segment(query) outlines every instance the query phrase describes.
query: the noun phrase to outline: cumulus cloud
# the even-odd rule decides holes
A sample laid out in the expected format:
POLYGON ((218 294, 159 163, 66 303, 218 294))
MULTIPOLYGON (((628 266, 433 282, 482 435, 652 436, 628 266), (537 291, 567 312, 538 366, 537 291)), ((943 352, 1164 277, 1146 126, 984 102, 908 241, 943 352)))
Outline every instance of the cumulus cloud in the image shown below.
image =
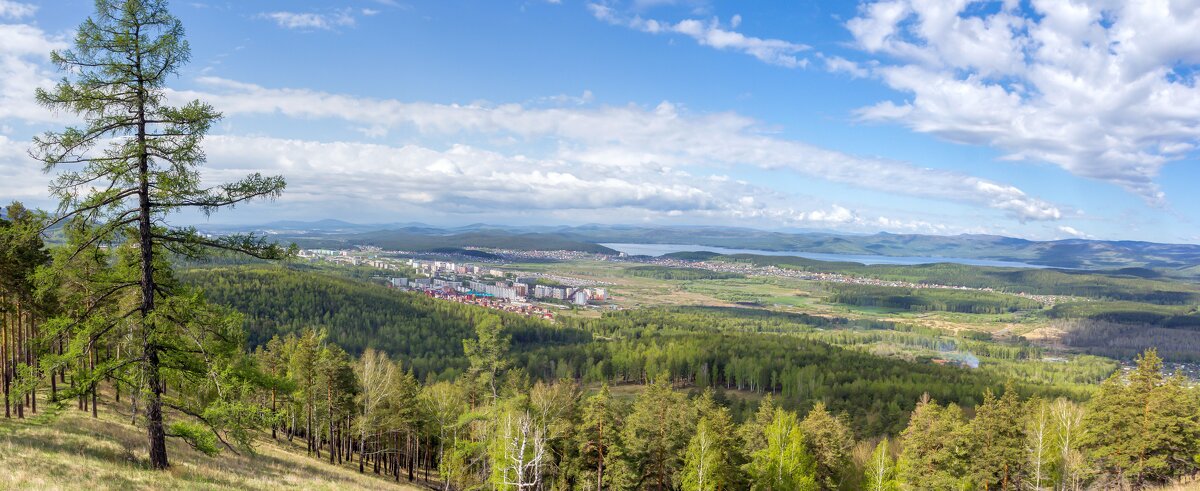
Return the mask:
POLYGON ((643 18, 639 15, 628 17, 610 6, 591 2, 588 7, 595 18, 613 25, 623 26, 650 34, 680 34, 691 38, 701 45, 717 49, 744 53, 766 63, 791 68, 802 68, 808 65, 808 60, 797 55, 811 48, 807 45, 776 39, 766 39, 750 36, 731 30, 741 24, 741 15, 733 17, 730 30, 722 27, 719 21, 714 18, 707 21, 696 19, 686 19, 673 23, 643 18))
POLYGON ((427 135, 505 135, 526 139, 553 137, 559 141, 556 158, 597 167, 659 170, 695 166, 726 168, 749 165, 763 169, 791 171, 825 180, 883 192, 983 206, 1003 211, 1019 220, 1057 220, 1064 214, 1058 205, 1030 195, 1014 186, 952 171, 930 169, 903 162, 851 155, 772 135, 759 121, 733 113, 692 114, 666 101, 652 108, 633 106, 587 108, 571 107, 532 108, 517 104, 441 104, 360 98, 301 89, 274 89, 218 78, 203 78, 199 81, 209 90, 172 93, 172 97, 206 99, 226 114, 279 114, 299 118, 332 118, 370 127, 411 127, 427 135))
POLYGON ((36 103, 33 96, 38 87, 48 88, 53 85, 53 75, 46 70, 50 50, 66 48, 66 43, 58 36, 50 35, 36 27, 24 24, 0 24, 0 118, 18 118, 25 121, 40 122, 59 121, 58 116, 47 111, 36 103))
MULTIPOLYGON (((274 21, 280 28, 300 30, 331 30, 340 27, 353 27, 357 22, 350 9, 344 9, 329 13, 301 13, 285 11, 270 12, 259 14, 260 18, 274 21)), ((369 17, 379 12, 375 10, 365 9, 361 12, 369 17)))
POLYGON ((37 11, 37 6, 30 4, 9 0, 0 0, 0 18, 9 18, 18 19, 31 16, 37 11))
POLYGON ((1200 64, 1200 46, 1195 37, 1200 30, 1200 11, 1192 2, 1164 0, 1111 1, 1035 0, 1029 3, 1006 1, 977 1, 929 2, 913 0, 883 0, 862 5, 858 16, 846 23, 859 49, 876 56, 881 64, 873 70, 886 84, 913 97, 905 102, 882 101, 857 112, 865 120, 897 122, 919 132, 930 133, 955 142, 988 145, 1004 151, 1008 159, 1050 162, 1076 175, 1114 183, 1158 206, 1166 199, 1154 180, 1163 165, 1193 156, 1200 136, 1200 94, 1195 73, 1200 64))
POLYGON ((870 215, 838 204, 808 200, 810 208, 794 208, 794 197, 719 176, 692 176, 685 172, 627 171, 611 168, 568 165, 554 157, 538 158, 502 153, 459 143, 440 150, 419 145, 396 146, 344 141, 325 142, 258 136, 213 135, 203 143, 209 159, 206 177, 216 182, 231 180, 250 172, 282 173, 290 184, 282 200, 289 207, 320 207, 335 203, 372 203, 369 208, 378 214, 409 207, 457 213, 486 213, 517 209, 553 214, 571 211, 597 216, 689 217, 698 219, 755 221, 777 225, 949 233, 967 231, 925 222, 904 223, 870 215))

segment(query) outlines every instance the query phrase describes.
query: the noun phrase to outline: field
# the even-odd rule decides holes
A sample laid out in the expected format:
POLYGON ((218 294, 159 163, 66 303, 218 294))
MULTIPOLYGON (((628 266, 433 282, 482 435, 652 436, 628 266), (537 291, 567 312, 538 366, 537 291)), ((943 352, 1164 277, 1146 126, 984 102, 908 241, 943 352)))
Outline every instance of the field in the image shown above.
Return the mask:
MULTIPOLYGON (((1157 347, 1171 362, 1196 363, 1195 348, 1200 345, 1200 314, 1196 284, 1161 278, 1146 279, 1119 272, 1092 272, 971 267, 951 264, 911 266, 865 266, 848 263, 827 263, 798 258, 727 256, 716 259, 751 268, 770 264, 784 269, 848 275, 907 285, 933 284, 971 287, 965 290, 872 285, 810 280, 785 275, 767 276, 725 274, 720 280, 708 277, 696 268, 680 268, 679 274, 670 274, 666 265, 644 266, 637 263, 581 260, 544 263, 518 263, 505 266, 511 271, 534 271, 605 284, 616 308, 679 307, 695 306, 742 307, 879 323, 889 329, 916 330, 948 338, 965 337, 1011 343, 1031 343, 1046 350, 1052 358, 1086 353, 1126 360, 1147 347, 1157 347)), ((938 352, 885 343, 858 347, 874 353, 905 358, 934 357, 938 352)), ((595 317, 597 310, 573 310, 571 316, 595 317)), ((713 260, 710 256, 683 259, 713 260)))
POLYGON ((1021 335, 1047 328, 1052 322, 1040 309, 1002 313, 970 313, 939 311, 914 311, 902 308, 852 305, 833 302, 829 283, 782 277, 757 277, 685 280, 654 278, 626 273, 627 269, 639 267, 624 263, 580 260, 560 263, 512 263, 504 267, 511 271, 532 271, 567 276, 581 280, 607 283, 612 302, 623 308, 634 308, 664 306, 745 306, 853 319, 888 321, 944 330, 948 332, 971 331, 984 332, 1001 337, 1021 335))
POLYGON ((386 489, 416 490, 422 488, 405 484, 398 484, 372 474, 359 475, 356 468, 332 465, 305 455, 303 446, 261 439, 255 449, 256 455, 235 455, 227 450, 217 457, 207 457, 174 438, 167 441, 173 467, 167 472, 150 470, 146 462, 146 441, 144 429, 130 425, 126 416, 105 405, 101 405, 98 420, 75 408, 54 407, 28 419, 0 420, 0 464, 7 470, 0 474, 0 489, 31 489, 46 490, 69 489, 180 489, 185 490, 234 489, 257 490, 298 489, 328 490, 353 489, 373 490, 386 489))

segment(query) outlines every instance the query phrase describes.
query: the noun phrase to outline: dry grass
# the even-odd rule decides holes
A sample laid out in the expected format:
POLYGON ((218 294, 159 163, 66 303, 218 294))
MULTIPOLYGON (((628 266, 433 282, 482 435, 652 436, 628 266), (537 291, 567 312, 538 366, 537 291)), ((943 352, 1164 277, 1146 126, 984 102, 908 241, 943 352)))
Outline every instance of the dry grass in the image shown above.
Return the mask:
POLYGON ((1159 488, 1156 488, 1152 491, 1195 491, 1200 490, 1200 476, 1197 476, 1190 479, 1186 479, 1174 484, 1164 486, 1159 488))
POLYGON ((167 441, 172 468, 165 472, 149 470, 146 461, 146 444, 143 430, 118 419, 120 415, 101 410, 100 420, 71 408, 52 410, 24 420, 0 420, 0 489, 82 489, 93 490, 116 489, 239 489, 262 490, 293 489, 401 489, 416 490, 421 488, 395 483, 371 474, 361 475, 351 468, 331 465, 296 452, 296 447, 268 441, 256 445, 256 455, 236 455, 227 451, 215 457, 208 457, 177 441, 167 441))

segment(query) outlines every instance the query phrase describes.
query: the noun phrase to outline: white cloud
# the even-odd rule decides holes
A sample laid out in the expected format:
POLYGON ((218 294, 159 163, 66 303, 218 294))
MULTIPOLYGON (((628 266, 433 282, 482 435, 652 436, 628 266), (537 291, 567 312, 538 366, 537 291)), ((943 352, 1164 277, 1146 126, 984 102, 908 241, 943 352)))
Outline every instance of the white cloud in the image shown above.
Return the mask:
POLYGON ((0 18, 9 18, 18 19, 31 16, 37 11, 37 6, 30 4, 9 0, 0 0, 0 18))
POLYGON ((1200 28, 1200 11, 1193 2, 1165 0, 1108 1, 1034 0, 1028 5, 1012 1, 976 1, 932 2, 912 0, 886 0, 863 5, 858 16, 846 23, 861 50, 878 56, 882 64, 873 71, 890 87, 913 96, 905 102, 884 101, 858 111, 864 120, 891 121, 956 142, 987 145, 1006 151, 1006 159, 1049 162, 1079 176, 1115 183, 1155 204, 1163 203, 1165 197, 1154 180, 1163 165, 1193 156, 1200 133, 1200 94, 1195 73, 1200 66, 1200 44, 1195 41, 1200 28))
POLYGON ((53 75, 46 68, 51 50, 65 48, 66 44, 60 37, 47 34, 37 27, 23 24, 0 24, 0 118, 16 118, 31 122, 44 122, 61 121, 60 117, 39 106, 34 99, 35 90, 39 87, 48 88, 54 86, 53 75))
POLYGON ((17 141, 4 135, 0 135, 0 175, 4 175, 0 182, 0 195, 6 201, 2 205, 13 199, 22 200, 32 204, 46 199, 49 178, 41 172, 42 166, 27 154, 28 142, 17 141))
MULTIPOLYGON (((349 9, 344 9, 329 13, 300 13, 284 11, 272 12, 259 14, 259 17, 273 21, 280 27, 288 29, 307 30, 330 30, 340 27, 352 27, 356 24, 356 20, 349 9)), ((364 15, 375 15, 372 13, 368 13, 366 8, 363 12, 364 15)), ((376 13, 378 11, 370 11, 376 13)))
POLYGON ((819 58, 825 63, 826 70, 833 73, 844 73, 848 74, 853 78, 865 78, 870 75, 870 71, 856 62, 844 58, 839 56, 819 54, 819 58))
POLYGON ((173 97, 205 99, 227 114, 278 114, 299 118, 334 118, 366 126, 412 127, 427 135, 464 135, 507 136, 526 139, 553 137, 560 141, 555 157, 584 165, 632 170, 660 170, 693 166, 724 168, 750 166, 773 170, 786 170, 821 179, 889 193, 970 204, 1000 210, 1020 220, 1057 220, 1064 214, 1059 207, 1010 185, 955 172, 925 168, 901 162, 855 156, 773 136, 757 121, 732 113, 693 115, 666 101, 651 109, 634 106, 587 108, 531 108, 516 104, 490 105, 480 104, 462 105, 365 99, 300 89, 274 89, 217 78, 203 78, 198 80, 210 90, 203 92, 176 92, 173 97))
POLYGON ((972 231, 923 222, 906 223, 870 216, 838 204, 823 204, 816 200, 805 200, 811 208, 797 209, 791 205, 795 198, 716 176, 693 176, 681 172, 635 171, 578 165, 551 157, 541 159, 500 153, 465 145, 453 145, 443 150, 416 145, 394 146, 343 141, 326 142, 254 136, 213 135, 203 143, 209 158, 205 177, 215 182, 231 180, 251 172, 279 173, 287 177, 289 185, 281 203, 291 209, 317 210, 342 203, 357 203, 362 213, 382 216, 408 209, 443 213, 476 214, 536 211, 557 216, 609 221, 630 221, 630 217, 691 219, 792 226, 813 226, 866 230, 921 231, 935 234, 972 231))
POLYGON ((1057 231, 1068 236, 1075 238, 1086 238, 1090 239, 1091 236, 1072 227, 1063 225, 1057 227, 1057 231))
MULTIPOLYGON (((706 21, 695 19, 686 19, 673 23, 643 18, 639 16, 628 17, 616 11, 613 7, 591 2, 587 7, 598 20, 652 34, 670 33, 686 35, 702 45, 721 50, 726 50, 744 53, 766 63, 791 68, 802 68, 808 65, 808 59, 796 55, 802 52, 809 50, 810 46, 777 39, 766 39, 748 36, 736 31, 723 28, 716 18, 706 21)), ((742 22, 741 16, 735 16, 733 20, 733 29, 742 22)))
POLYGON ((708 185, 702 180, 675 174, 625 174, 565 165, 553 159, 535 159, 519 155, 508 155, 464 145, 454 145, 443 151, 415 145, 393 146, 352 142, 319 142, 277 138, 216 135, 204 142, 215 179, 223 179, 253 171, 280 172, 289 178, 289 194, 294 200, 351 201, 369 199, 425 204, 466 212, 521 208, 550 210, 632 208, 662 212, 675 211, 725 213, 738 204, 721 196, 729 187, 708 185))

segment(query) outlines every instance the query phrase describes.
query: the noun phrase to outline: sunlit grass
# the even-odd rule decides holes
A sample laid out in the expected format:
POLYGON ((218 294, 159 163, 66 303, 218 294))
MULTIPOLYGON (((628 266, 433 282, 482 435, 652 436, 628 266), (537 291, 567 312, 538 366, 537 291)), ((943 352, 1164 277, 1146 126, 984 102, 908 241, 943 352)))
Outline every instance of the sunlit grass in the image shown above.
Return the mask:
POLYGON ((144 429, 131 425, 126 418, 101 405, 100 419, 71 407, 54 407, 41 403, 39 415, 24 419, 0 420, 0 465, 6 470, 0 473, 0 489, 33 489, 44 490, 67 489, 237 489, 260 490, 296 489, 422 489, 404 484, 397 484, 372 474, 360 475, 349 467, 339 467, 305 456, 302 448, 269 441, 259 442, 255 455, 236 455, 228 450, 215 457, 208 457, 177 441, 169 440, 168 445, 172 468, 164 472, 151 470, 148 465, 144 429))

